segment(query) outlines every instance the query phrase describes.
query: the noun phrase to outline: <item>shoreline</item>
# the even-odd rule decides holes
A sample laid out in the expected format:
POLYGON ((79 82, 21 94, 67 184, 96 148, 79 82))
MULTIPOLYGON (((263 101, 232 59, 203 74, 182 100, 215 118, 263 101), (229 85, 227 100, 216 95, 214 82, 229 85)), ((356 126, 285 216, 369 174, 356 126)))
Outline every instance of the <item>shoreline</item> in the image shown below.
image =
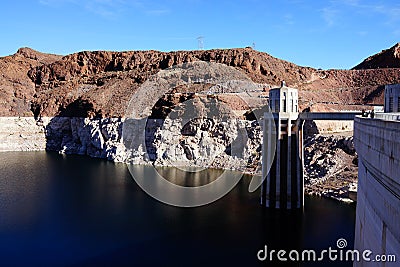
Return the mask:
MULTIPOLYGON (((161 159, 155 154, 149 156, 143 151, 142 144, 148 140, 139 140, 135 137, 129 136, 131 140, 126 140, 123 135, 122 130, 125 126, 127 119, 119 118, 94 119, 66 117, 44 117, 37 121, 34 117, 0 117, 0 138, 1 142, 0 152, 25 151, 38 151, 57 152, 61 154, 80 155, 104 159, 117 163, 128 163, 159 167, 174 167, 174 165, 168 164, 168 160, 161 159), (126 147, 127 141, 130 146, 126 147)), ((255 175, 254 169, 255 165, 244 165, 244 162, 231 156, 226 156, 214 159, 211 163, 204 160, 200 162, 187 161, 185 151, 180 154, 172 154, 173 159, 178 160, 183 157, 182 166, 187 167, 193 166, 238 171, 248 175, 255 175)), ((317 195, 324 196, 342 202, 351 202, 350 198, 342 197, 350 192, 342 187, 331 186, 326 190, 319 188, 313 188, 314 184, 305 184, 305 194, 312 196, 317 195), (340 194, 335 193, 336 189, 340 194)), ((165 140, 152 140, 160 145, 164 145, 162 155, 169 151, 169 146, 178 145, 174 140, 176 133, 169 131, 160 131, 160 121, 151 120, 150 128, 152 133, 159 135, 170 143, 164 144, 165 140)), ((246 156, 253 156, 253 162, 257 163, 257 149, 260 149, 260 131, 252 121, 237 122, 239 126, 246 127, 255 137, 250 142, 251 149, 247 152, 246 156)), ((204 134, 208 135, 206 144, 215 150, 223 151, 223 147, 204 130, 201 137, 194 136, 191 140, 202 140, 204 134)), ((135 121, 132 125, 128 125, 134 134, 140 137, 140 133, 149 125, 144 125, 142 121, 135 121)), ((191 144, 192 155, 208 149, 208 147, 196 147, 191 144)), ((338 136, 349 135, 349 131, 345 133, 327 133, 314 136, 338 136)), ((204 158, 208 155, 197 155, 204 158)), ((209 133, 214 129, 208 129, 209 133)), ((155 151, 146 150, 151 153, 155 151)), ((309 169, 310 165, 304 168, 309 169)))

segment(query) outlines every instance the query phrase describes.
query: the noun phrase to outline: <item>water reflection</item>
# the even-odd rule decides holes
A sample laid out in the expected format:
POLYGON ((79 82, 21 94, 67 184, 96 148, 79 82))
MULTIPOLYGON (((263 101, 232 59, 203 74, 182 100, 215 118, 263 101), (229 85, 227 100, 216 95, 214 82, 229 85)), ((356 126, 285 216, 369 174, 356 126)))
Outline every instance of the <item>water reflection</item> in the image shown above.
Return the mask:
POLYGON ((177 185, 189 187, 193 187, 205 185, 210 183, 214 181, 220 177, 224 171, 220 169, 207 169, 192 167, 193 168, 186 171, 176 167, 165 167, 157 166, 155 168, 160 175, 160 176, 169 181, 177 185))
POLYGON ((237 184, 243 176, 241 172, 225 170, 221 171, 207 170, 199 171, 200 175, 196 177, 193 172, 177 172, 173 166, 170 171, 165 172, 166 176, 164 177, 152 166, 134 165, 129 163, 128 168, 135 181, 147 194, 163 203, 179 207, 196 207, 209 204, 221 198, 231 191, 237 184), (203 185, 196 187, 186 187, 176 184, 170 181, 182 181, 184 184, 186 179, 190 183, 197 183, 203 185), (193 181, 193 176, 198 179, 193 181), (211 176, 213 181, 209 182, 211 176), (175 176, 177 174, 180 176, 175 176))
MULTIPOLYGON (((355 208, 325 199, 306 198, 306 211, 288 212, 275 211, 261 208, 259 202, 259 191, 251 194, 247 190, 251 177, 245 176, 231 192, 221 199, 209 205, 197 208, 177 208, 163 204, 151 198, 138 187, 124 164, 114 164, 106 161, 77 156, 64 157, 50 153, 0 153, 0 266, 193 266, 272 266, 258 261, 255 253, 266 245, 272 249, 286 249, 304 248, 325 249, 342 237, 347 239, 350 249, 353 245, 355 208)), ((221 171, 212 170, 199 176, 189 174, 189 179, 205 182, 213 179, 221 171)), ((176 182, 183 182, 180 172, 169 168, 161 168, 161 172, 177 177, 176 182)), ((352 266, 341 262, 339 266, 352 266)))

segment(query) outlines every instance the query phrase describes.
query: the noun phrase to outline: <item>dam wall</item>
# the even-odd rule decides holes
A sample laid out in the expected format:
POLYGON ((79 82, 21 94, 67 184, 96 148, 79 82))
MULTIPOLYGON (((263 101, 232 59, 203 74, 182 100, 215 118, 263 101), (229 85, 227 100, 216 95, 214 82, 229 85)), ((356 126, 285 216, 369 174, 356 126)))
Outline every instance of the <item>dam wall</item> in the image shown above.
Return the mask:
POLYGON ((355 243, 355 249, 361 250, 371 250, 374 255, 396 255, 397 262, 375 262, 371 265, 371 262, 355 262, 354 266, 396 266, 400 260, 400 145, 400 121, 393 120, 393 115, 387 114, 383 114, 373 119, 369 118, 356 117, 354 121, 354 142, 359 158, 357 207, 356 216, 355 243))

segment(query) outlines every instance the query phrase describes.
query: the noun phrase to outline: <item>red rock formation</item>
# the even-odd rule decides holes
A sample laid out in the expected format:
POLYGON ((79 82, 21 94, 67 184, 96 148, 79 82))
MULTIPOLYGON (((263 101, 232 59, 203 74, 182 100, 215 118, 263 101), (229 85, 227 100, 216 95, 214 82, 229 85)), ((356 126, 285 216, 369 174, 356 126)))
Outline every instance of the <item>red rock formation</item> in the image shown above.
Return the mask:
POLYGON ((105 51, 81 52, 62 57, 53 55, 44 54, 25 48, 19 50, 16 54, 8 57, 0 58, 0 116, 17 115, 31 116, 32 112, 36 115, 52 116, 60 114, 67 115, 72 106, 79 107, 84 103, 88 115, 115 116, 123 116, 127 104, 134 92, 149 76, 174 65, 201 60, 220 63, 236 68, 250 77, 254 82, 268 84, 274 86, 279 85, 280 81, 285 80, 288 85, 300 89, 301 107, 306 107, 311 102, 344 105, 375 103, 383 104, 383 85, 390 83, 400 83, 400 69, 394 68, 358 70, 318 70, 307 67, 301 67, 289 62, 275 58, 265 53, 248 48, 195 51, 160 52, 156 51, 109 52, 105 51))
POLYGON ((61 56, 40 53, 29 48, 22 48, 17 51, 17 53, 11 56, 0 58, 0 116, 32 116, 30 109, 35 93, 36 93, 34 84, 27 74, 29 70, 37 66, 54 62, 61 59, 61 56))
POLYGON ((400 68, 400 43, 398 43, 389 49, 383 50, 379 53, 369 57, 363 61, 363 62, 353 68, 356 69, 366 69, 387 68, 400 68))

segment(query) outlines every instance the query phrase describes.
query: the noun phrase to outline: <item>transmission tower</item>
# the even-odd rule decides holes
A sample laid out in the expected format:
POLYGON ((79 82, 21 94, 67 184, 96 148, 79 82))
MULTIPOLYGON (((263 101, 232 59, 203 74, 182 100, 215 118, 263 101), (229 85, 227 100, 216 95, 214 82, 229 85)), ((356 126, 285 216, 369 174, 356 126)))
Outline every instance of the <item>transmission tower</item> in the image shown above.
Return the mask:
POLYGON ((204 38, 203 36, 199 36, 198 38, 197 36, 198 44, 198 48, 199 50, 203 50, 204 48, 204 38))
POLYGON ((256 48, 256 43, 254 41, 252 44, 252 49, 255 50, 256 48))

